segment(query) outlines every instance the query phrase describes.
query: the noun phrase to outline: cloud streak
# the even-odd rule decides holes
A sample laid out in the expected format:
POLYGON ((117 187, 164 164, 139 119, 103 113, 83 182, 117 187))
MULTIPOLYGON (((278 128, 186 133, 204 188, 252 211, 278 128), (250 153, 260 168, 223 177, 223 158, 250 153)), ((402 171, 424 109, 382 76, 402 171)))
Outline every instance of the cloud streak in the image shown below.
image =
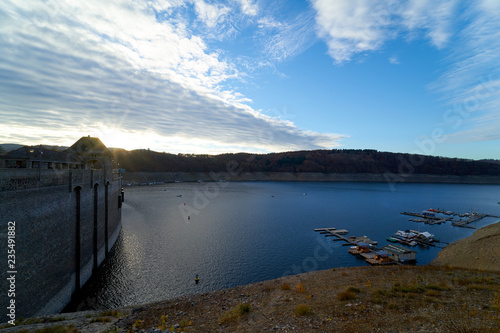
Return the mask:
POLYGON ((450 27, 455 8, 458 0, 442 0, 438 1, 424 0, 412 0, 408 1, 396 0, 389 1, 383 0, 339 0, 335 1, 323 0, 312 0, 312 5, 316 12, 316 19, 318 35, 327 43, 330 55, 338 64, 349 61, 356 55, 364 52, 380 50, 385 43, 402 35, 411 38, 420 31, 425 31, 427 36, 436 47, 444 47, 448 42, 451 35, 450 27))
POLYGON ((311 10, 307 10, 298 14, 293 18, 282 22, 272 17, 267 16, 259 20, 260 37, 264 46, 264 53, 272 59, 279 61, 283 61, 294 57, 310 47, 317 41, 314 28, 314 14, 311 10))
POLYGON ((430 86, 433 90, 441 93, 447 105, 447 109, 444 114, 445 123, 453 132, 449 137, 449 142, 454 143, 490 141, 500 140, 500 65, 498 61, 498 54, 500 54, 500 23, 498 19, 500 12, 500 2, 484 0, 471 3, 467 9, 466 25, 459 33, 457 42, 450 50, 447 60, 450 66, 439 79, 430 86))
POLYGON ((250 18, 258 14, 257 4, 247 0, 241 0, 237 6, 214 5, 200 1, 168 1, 139 2, 124 0, 106 1, 68 2, 6 1, 0 10, 0 47, 3 51, 0 67, 0 88, 4 97, 0 101, 0 132, 2 141, 33 143, 49 140, 63 144, 71 143, 77 136, 91 134, 114 135, 127 134, 129 138, 136 138, 135 144, 147 144, 152 148, 174 152, 233 151, 281 151, 286 150, 328 148, 336 146, 343 135, 319 133, 301 130, 291 123, 268 117, 248 106, 249 100, 237 92, 224 88, 225 84, 244 75, 231 60, 224 58, 220 51, 209 48, 205 40, 190 29, 189 20, 181 14, 191 5, 199 22, 207 28, 233 30, 227 18, 228 12, 237 10, 239 15, 250 18))

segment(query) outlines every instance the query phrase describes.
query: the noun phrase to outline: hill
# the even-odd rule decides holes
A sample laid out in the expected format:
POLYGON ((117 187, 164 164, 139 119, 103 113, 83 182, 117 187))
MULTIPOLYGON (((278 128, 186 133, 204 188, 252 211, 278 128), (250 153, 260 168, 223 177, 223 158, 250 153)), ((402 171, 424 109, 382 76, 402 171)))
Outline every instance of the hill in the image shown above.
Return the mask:
POLYGON ((22 147, 23 147, 23 145, 17 144, 0 144, 0 155, 2 151, 5 152, 7 152, 18 149, 22 147))
POLYGON ((459 268, 465 268, 492 271, 500 273, 500 223, 496 223, 482 228, 478 230, 471 236, 453 243, 447 246, 439 253, 437 258, 431 263, 434 265, 447 266, 459 268))
POLYGON ((216 172, 233 171, 239 169, 248 172, 280 172, 297 173, 380 174, 386 173, 403 174, 442 175, 465 176, 500 176, 500 164, 493 161, 482 161, 422 155, 415 155, 399 153, 381 152, 374 150, 362 150, 344 149, 301 151, 263 154, 249 154, 245 153, 212 155, 178 154, 160 153, 148 150, 137 150, 129 151, 121 149, 113 149, 114 160, 118 162, 120 167, 130 172, 216 172))

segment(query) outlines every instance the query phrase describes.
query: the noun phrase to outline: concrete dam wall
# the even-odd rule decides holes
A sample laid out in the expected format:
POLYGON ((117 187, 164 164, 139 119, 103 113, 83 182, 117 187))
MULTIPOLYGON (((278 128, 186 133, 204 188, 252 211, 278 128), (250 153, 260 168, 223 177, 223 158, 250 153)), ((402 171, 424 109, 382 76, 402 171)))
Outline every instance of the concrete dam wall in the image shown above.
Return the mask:
MULTIPOLYGON (((4 254, 1 259, 2 280, 0 293, 1 307, 4 311, 15 301, 15 318, 44 315, 60 312, 91 276, 93 272, 105 258, 118 237, 121 227, 121 208, 123 196, 121 176, 109 170, 70 170, 0 169, 0 251, 4 254), (14 249, 14 261, 7 261, 7 252, 14 249), (14 275, 14 281, 7 279, 14 275)), ((1 323, 9 320, 2 315, 1 323)))

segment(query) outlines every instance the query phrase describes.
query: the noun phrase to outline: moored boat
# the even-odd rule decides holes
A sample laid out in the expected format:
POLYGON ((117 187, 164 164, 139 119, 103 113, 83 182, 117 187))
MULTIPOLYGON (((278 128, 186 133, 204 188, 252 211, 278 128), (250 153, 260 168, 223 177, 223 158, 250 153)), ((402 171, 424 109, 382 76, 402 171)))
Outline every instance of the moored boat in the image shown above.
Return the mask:
POLYGON ((416 246, 417 244, 416 240, 417 236, 418 235, 409 230, 404 231, 398 230, 393 237, 393 238, 397 239, 400 243, 411 246, 416 246))
POLYGON ((425 240, 430 242, 434 241, 435 236, 432 234, 426 231, 422 232, 417 231, 413 230, 411 230, 409 231, 417 235, 417 239, 420 239, 425 240))

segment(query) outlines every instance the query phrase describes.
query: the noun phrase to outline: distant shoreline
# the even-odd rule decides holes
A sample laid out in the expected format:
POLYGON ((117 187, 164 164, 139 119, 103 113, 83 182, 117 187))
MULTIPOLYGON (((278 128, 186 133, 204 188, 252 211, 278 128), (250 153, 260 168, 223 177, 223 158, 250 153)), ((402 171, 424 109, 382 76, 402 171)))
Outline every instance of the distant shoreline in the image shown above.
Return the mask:
POLYGON ((191 182, 201 181, 206 182, 231 181, 286 181, 309 182, 374 182, 387 183, 390 185, 394 185, 398 183, 432 183, 455 184, 483 184, 500 185, 500 176, 471 176, 437 175, 415 174, 398 174, 386 173, 382 174, 366 173, 353 174, 327 173, 306 173, 272 172, 248 172, 236 170, 232 172, 215 172, 211 173, 201 172, 124 172, 123 175, 124 184, 134 185, 156 183, 191 182))

